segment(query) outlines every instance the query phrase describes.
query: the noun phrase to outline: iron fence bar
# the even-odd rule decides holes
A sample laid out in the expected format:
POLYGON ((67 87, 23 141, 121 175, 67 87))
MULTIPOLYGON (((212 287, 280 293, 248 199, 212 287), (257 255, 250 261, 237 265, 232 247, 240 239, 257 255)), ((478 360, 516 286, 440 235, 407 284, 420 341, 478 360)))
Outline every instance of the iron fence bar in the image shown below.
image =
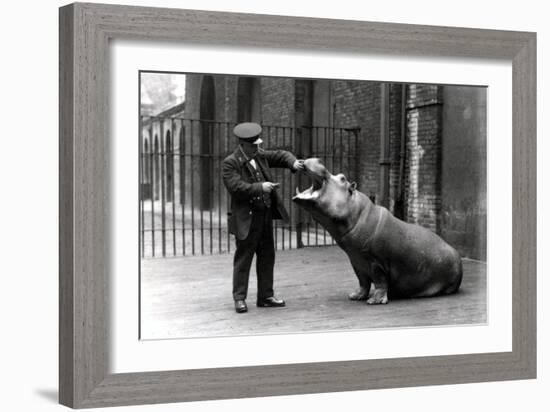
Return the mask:
MULTIPOLYGON (((191 200, 191 221, 192 229, 191 227, 192 235, 191 241, 192 245, 192 255, 195 255, 195 217, 194 194, 195 160, 194 156, 191 156, 190 159, 191 165, 190 174, 191 192, 190 190, 191 200)), ((190 153, 193 154, 195 150, 194 143, 194 138, 195 132, 194 130, 195 126, 195 122, 191 121, 190 124, 190 153)))
MULTIPOLYGON (((213 204, 214 192, 213 194, 214 186, 214 173, 215 173, 213 165, 214 165, 214 157, 212 156, 207 160, 210 171, 210 176, 211 182, 208 182, 209 189, 208 192, 209 202, 208 200, 209 212, 209 221, 210 229, 209 227, 210 239, 210 254, 214 253, 213 252, 213 204)), ((209 149, 212 153, 214 149, 213 127, 216 123, 212 123, 208 125, 208 134, 207 138, 209 139, 209 149)))
MULTIPOLYGON (((280 189, 278 189, 281 198, 284 199, 285 179, 285 174, 290 174, 288 170, 282 169, 278 169, 278 178, 277 182, 281 183, 280 189)), ((281 249, 285 251, 284 236, 284 224, 285 224, 282 220, 278 222, 278 227, 277 231, 281 244, 281 249)), ((283 150, 285 149, 280 140, 280 127, 275 127, 275 140, 277 148, 283 150)))
MULTIPOLYGON (((268 125, 266 125, 262 127, 262 138, 264 141, 264 147, 270 148, 270 129, 268 125)), ((274 238, 274 242, 275 248, 277 248, 276 229, 276 221, 273 221, 272 232, 272 234, 274 238)), ((276 179, 276 174, 271 176, 271 177, 276 179)))
MULTIPOLYGON (((285 204, 284 203, 286 184, 285 185, 286 180, 284 177, 284 171, 281 171, 281 183, 282 181, 281 188, 281 196, 283 201, 283 205, 285 204)), ((284 222, 280 225, 281 229, 281 241, 283 245, 283 250, 285 250, 285 224, 284 222)), ((280 131, 282 130, 284 133, 285 128, 277 128, 276 131, 277 131, 276 136, 277 134, 277 144, 279 144, 281 135, 280 131)), ((286 149, 285 144, 284 137, 281 144, 279 145, 284 149, 286 149)), ((286 173, 292 177, 292 173, 286 173)))
MULTIPOLYGON (((286 190, 285 178, 286 174, 290 174, 290 170, 279 168, 277 170, 277 182, 281 184, 277 189, 279 195, 284 206, 285 188, 286 190)), ((285 250, 284 229, 285 223, 282 219, 277 222, 277 236, 281 245, 280 248, 281 250, 285 250)), ((274 131, 274 136, 276 148, 279 150, 286 150, 282 144, 280 138, 280 128, 275 126, 274 131)))
POLYGON ((344 150, 343 139, 342 130, 340 127, 339 131, 340 141, 340 166, 339 170, 343 171, 344 166, 343 163, 343 158, 344 150))
POLYGON ((161 121, 160 126, 160 156, 161 178, 160 182, 161 198, 161 228, 162 250, 162 256, 165 257, 166 255, 166 207, 165 203, 166 199, 165 186, 166 178, 166 161, 165 150, 164 121, 161 121))
MULTIPOLYGON (((278 150, 282 149, 278 137, 278 127, 270 127, 270 146, 273 145, 278 150)), ((281 183, 280 190, 279 188, 275 189, 284 197, 284 193, 282 190, 282 185, 284 184, 283 173, 283 169, 277 168, 275 171, 275 178, 276 182, 281 183)), ((278 220, 274 222, 276 224, 275 228, 275 232, 276 244, 278 249, 285 249, 279 246, 279 244, 281 237, 280 231, 282 227, 282 220, 278 220)))
MULTIPOLYGON (((201 190, 199 198, 200 225, 200 235, 201 255, 204 255, 204 216, 203 203, 205 202, 204 195, 201 191, 205 189, 201 181, 200 190, 201 190)), ((199 139, 199 180, 205 168, 204 163, 205 159, 204 159, 202 151, 203 147, 204 131, 202 124, 199 123, 199 132, 200 130, 199 139)))
POLYGON ((336 151, 334 150, 335 146, 336 139, 335 134, 335 130, 333 127, 330 131, 329 140, 332 140, 331 144, 331 148, 334 149, 330 152, 332 153, 331 160, 331 169, 334 173, 336 159, 335 161, 336 151))
POLYGON ((156 158, 154 152, 158 151, 158 145, 156 145, 156 140, 153 133, 153 122, 150 123, 150 127, 151 149, 150 162, 151 190, 151 227, 152 249, 152 257, 156 256, 155 255, 155 232, 154 211, 155 191, 156 167, 156 158))
POLYGON ((145 237, 144 232, 144 195, 143 190, 144 180, 144 173, 143 169, 144 165, 144 158, 143 160, 144 152, 144 144, 145 140, 141 126, 142 122, 142 118, 140 115, 139 124, 139 180, 140 178, 139 187, 139 215, 140 213, 139 231, 141 236, 140 241, 140 254, 142 258, 145 252, 144 237, 145 237))
MULTIPOLYGON (((319 128, 317 127, 315 127, 315 157, 317 157, 317 155, 319 152, 319 128)), ((318 247, 318 224, 316 220, 315 223, 315 243, 318 247)), ((313 135, 313 131, 312 129, 312 133, 313 135)))
MULTIPOLYGON (((292 196, 291 195, 291 190, 293 178, 295 173, 287 173, 288 179, 283 180, 284 183, 281 192, 283 201, 283 205, 288 208, 289 220, 283 224, 281 230, 283 239, 284 249, 290 249, 290 244, 291 234, 288 229, 291 225, 292 220, 291 216, 292 208, 290 204, 292 196)), ((287 128, 283 127, 281 130, 281 135, 282 147, 286 150, 294 151, 286 144, 287 133, 287 128)))
MULTIPOLYGON (((327 127, 324 127, 323 130, 323 135, 324 151, 323 149, 324 154, 323 158, 323 162, 326 166, 327 162, 327 127)), ((327 244, 326 233, 327 233, 325 229, 323 232, 323 241, 325 245, 327 244)))
MULTIPOLYGON (((225 131, 225 135, 226 135, 224 147, 225 151, 225 154, 228 155, 229 153, 229 140, 230 132, 229 132, 232 127, 229 127, 230 123, 228 123, 225 131)), ((230 196, 226 196, 226 218, 229 224, 229 217, 228 212, 232 210, 231 209, 230 196)), ((229 254, 231 250, 230 243, 231 238, 230 236, 229 229, 228 227, 227 234, 227 249, 229 254)), ((233 126, 232 123, 231 126, 233 126)))
POLYGON ((222 212, 222 155, 221 146, 221 129, 222 128, 218 127, 217 139, 218 145, 218 180, 217 178, 218 184, 218 250, 221 255, 222 252, 222 230, 221 226, 222 226, 221 220, 222 212))
MULTIPOLYGON (((276 219, 273 223, 274 239, 276 249, 278 249, 278 222, 276 219)), ((266 145, 268 148, 272 146, 272 130, 273 130, 271 126, 267 126, 267 138, 266 145)), ((279 179, 278 178, 279 175, 277 170, 274 170, 275 175, 274 176, 276 183, 279 179)), ((276 190, 278 189, 274 189, 272 190, 276 190)))
MULTIPOLYGON (((290 137, 289 135, 290 142, 289 140, 289 145, 293 148, 297 146, 296 137, 296 129, 294 128, 290 128, 292 129, 289 129, 290 137)), ((298 219, 297 214, 297 208, 291 208, 294 212, 294 216, 295 230, 297 232, 298 219)), ((300 179, 300 175, 295 175, 293 178, 293 185, 297 187, 298 187, 300 179)), ((290 232, 290 245, 292 248, 292 232, 290 232)), ((297 249, 299 245, 299 244, 296 236, 296 243, 295 245, 297 249)), ((290 231, 292 231, 292 228, 290 228, 290 231)), ((292 188, 291 190, 291 195, 292 193, 292 188)))
POLYGON ((176 239, 175 204, 175 166, 174 149, 175 145, 174 126, 174 119, 171 119, 170 123, 171 133, 171 144, 170 149, 171 151, 169 155, 170 157, 171 175, 172 177, 170 183, 171 189, 172 211, 172 225, 173 255, 176 256, 176 239))
MULTIPOLYGON (((304 247, 302 237, 303 228, 303 224, 302 220, 303 212, 298 207, 297 211, 296 236, 296 247, 300 248, 304 247)), ((297 148, 297 151, 300 156, 306 157, 303 148, 303 143, 301 130, 295 126, 294 130, 294 142, 297 148)), ((297 185, 300 186, 302 182, 301 175, 297 176, 297 185)))
MULTIPOLYGON (((293 174, 290 174, 290 178, 288 188, 288 207, 289 212, 288 233, 289 249, 291 249, 291 244, 290 244, 292 237, 291 229, 292 225, 292 212, 293 208, 291 207, 292 197, 292 189, 293 174)), ((287 129, 283 127, 282 134, 283 146, 288 147, 290 146, 286 146, 286 133, 287 129)), ((284 230, 287 228, 283 228, 283 232, 284 234, 284 230)), ((283 188, 283 193, 285 193, 284 189, 283 188)), ((283 200, 284 202, 284 197, 283 200)))
MULTIPOLYGON (((336 150, 334 150, 336 145, 336 134, 335 130, 337 130, 333 127, 332 129, 331 127, 331 131, 330 135, 332 140, 331 146, 333 150, 332 151, 331 166, 331 170, 333 170, 334 172, 336 161, 336 150)), ((332 243, 334 244, 334 240, 332 243)))
POLYGON ((358 134, 359 132, 355 133, 354 134, 355 144, 355 148, 354 150, 356 154, 353 159, 354 161, 354 171, 355 177, 354 175, 354 180, 357 181, 359 180, 359 166, 358 157, 359 153, 358 134))
POLYGON ((185 144, 185 128, 184 121, 185 120, 181 119, 180 124, 179 142, 179 146, 178 153, 179 151, 180 174, 180 205, 182 225, 182 253, 184 257, 186 254, 186 243, 185 220, 185 205, 186 189, 185 191, 186 183, 186 162, 185 153, 186 149, 185 144))

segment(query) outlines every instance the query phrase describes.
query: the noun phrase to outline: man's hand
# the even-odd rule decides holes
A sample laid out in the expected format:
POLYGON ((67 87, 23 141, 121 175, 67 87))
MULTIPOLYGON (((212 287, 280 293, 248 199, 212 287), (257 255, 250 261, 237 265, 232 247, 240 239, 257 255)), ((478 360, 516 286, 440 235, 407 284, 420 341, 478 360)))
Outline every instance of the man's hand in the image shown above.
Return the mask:
POLYGON ((276 188, 281 184, 277 183, 267 182, 263 182, 262 185, 262 189, 265 193, 269 193, 274 189, 276 188))
POLYGON ((294 170, 299 171, 304 171, 305 169, 304 160, 300 159, 299 159, 295 161, 293 165, 294 170))

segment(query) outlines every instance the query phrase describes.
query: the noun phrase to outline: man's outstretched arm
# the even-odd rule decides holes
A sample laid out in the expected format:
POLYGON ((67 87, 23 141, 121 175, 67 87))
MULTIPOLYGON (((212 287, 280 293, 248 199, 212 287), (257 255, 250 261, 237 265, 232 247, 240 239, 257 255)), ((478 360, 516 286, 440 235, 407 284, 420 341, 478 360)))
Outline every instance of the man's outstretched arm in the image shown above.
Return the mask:
POLYGON ((296 159, 296 158, 291 152, 283 150, 264 150, 263 153, 270 167, 279 168, 288 168, 294 172, 300 170, 304 170, 304 161, 296 159))

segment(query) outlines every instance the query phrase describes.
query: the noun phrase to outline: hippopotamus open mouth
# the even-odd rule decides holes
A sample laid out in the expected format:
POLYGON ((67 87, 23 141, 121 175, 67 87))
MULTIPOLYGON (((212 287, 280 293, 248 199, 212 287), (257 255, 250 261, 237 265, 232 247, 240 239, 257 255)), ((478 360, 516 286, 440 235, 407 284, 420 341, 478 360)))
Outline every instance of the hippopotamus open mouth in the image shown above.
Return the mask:
POLYGON ((293 200, 300 199, 314 199, 318 197, 320 189, 322 189, 326 181, 330 174, 325 167, 318 158, 309 158, 304 161, 304 165, 305 167, 304 171, 311 180, 313 184, 308 188, 300 192, 297 186, 296 189, 296 194, 293 198, 293 200))

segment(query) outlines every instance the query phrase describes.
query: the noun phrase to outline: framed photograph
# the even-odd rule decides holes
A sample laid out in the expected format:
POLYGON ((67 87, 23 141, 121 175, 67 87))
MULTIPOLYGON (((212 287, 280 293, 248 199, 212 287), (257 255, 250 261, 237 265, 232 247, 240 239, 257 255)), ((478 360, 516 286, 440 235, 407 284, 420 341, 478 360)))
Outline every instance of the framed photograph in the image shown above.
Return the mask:
POLYGON ((536 35, 532 33, 77 3, 60 8, 60 403, 75 408, 281 395, 532 378, 536 376, 535 210, 536 35))

